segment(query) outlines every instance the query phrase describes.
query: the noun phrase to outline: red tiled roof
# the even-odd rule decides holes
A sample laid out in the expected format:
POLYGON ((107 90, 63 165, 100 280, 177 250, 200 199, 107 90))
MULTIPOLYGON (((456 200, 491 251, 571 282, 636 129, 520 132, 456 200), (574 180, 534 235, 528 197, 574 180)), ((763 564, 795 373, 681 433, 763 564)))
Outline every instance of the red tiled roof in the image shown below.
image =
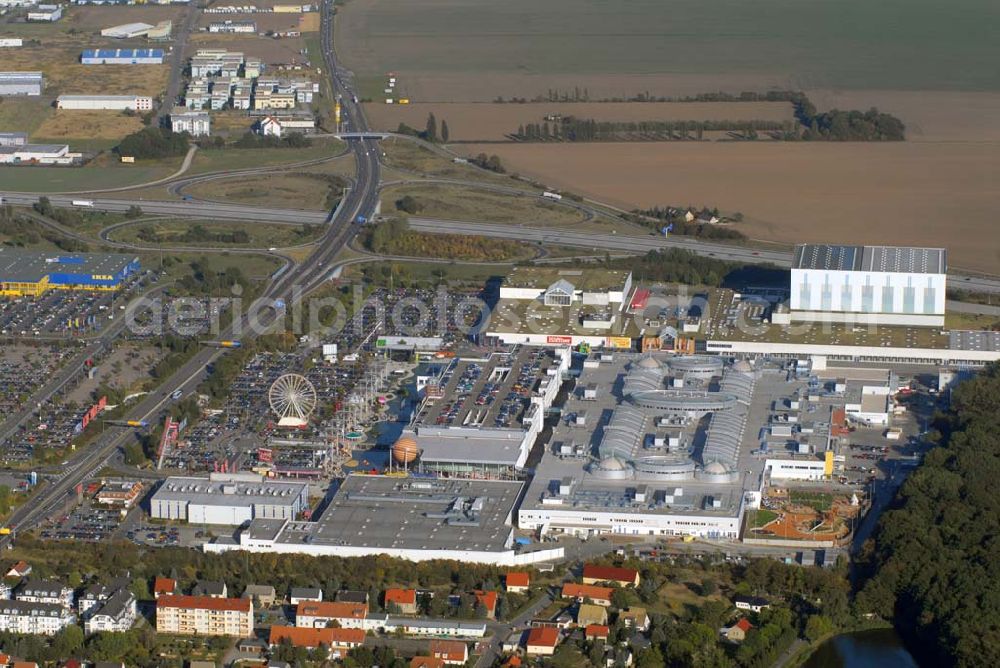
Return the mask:
POLYGON ((176 589, 176 581, 173 579, 161 577, 156 577, 154 581, 154 593, 173 593, 176 589))
POLYGON ((552 627, 535 627, 530 630, 526 644, 528 646, 539 646, 554 647, 558 644, 559 636, 559 629, 552 627))
POLYGON ((585 627, 585 637, 590 638, 607 638, 609 635, 609 627, 605 625, 590 624, 585 627))
POLYGON ((444 659, 426 656, 416 656, 411 659, 410 668, 444 668, 445 664, 444 659))
POLYGON ((364 629, 342 628, 309 628, 286 626, 270 626, 269 643, 273 645, 278 644, 287 638, 293 646, 300 647, 315 648, 322 644, 331 647, 363 644, 365 640, 365 633, 364 629))
POLYGON ((454 661, 463 661, 467 660, 468 652, 468 647, 464 642, 447 640, 431 640, 429 646, 429 653, 434 657, 454 661))
POLYGON ((343 618, 362 619, 368 614, 368 606, 362 603, 348 602, 307 601, 297 604, 296 614, 315 617, 343 618))
POLYGON ((515 586, 516 587, 528 587, 530 584, 530 577, 528 572, 508 572, 505 581, 507 587, 515 586))
POLYGON ((745 618, 741 618, 735 625, 745 632, 746 632, 753 628, 753 625, 745 618))
POLYGON ((157 608, 203 609, 221 611, 235 611, 249 613, 252 607, 250 599, 232 598, 218 598, 202 596, 165 595, 157 599, 157 608))
POLYGON ((620 582, 630 583, 634 582, 639 573, 636 570, 627 568, 613 567, 608 567, 588 564, 584 566, 583 573, 583 578, 593 579, 601 581, 620 582))
POLYGON ((610 600, 614 589, 610 587, 606 587, 595 585, 588 585, 573 583, 564 583, 562 590, 562 597, 585 598, 589 598, 593 600, 610 600))
POLYGON ((414 605, 416 602, 416 590, 412 589, 387 589, 384 594, 385 604, 394 603, 398 605, 414 605))
POLYGON ((477 602, 487 609, 491 613, 495 611, 497 600, 497 592, 491 591, 474 590, 473 593, 475 595, 477 602))

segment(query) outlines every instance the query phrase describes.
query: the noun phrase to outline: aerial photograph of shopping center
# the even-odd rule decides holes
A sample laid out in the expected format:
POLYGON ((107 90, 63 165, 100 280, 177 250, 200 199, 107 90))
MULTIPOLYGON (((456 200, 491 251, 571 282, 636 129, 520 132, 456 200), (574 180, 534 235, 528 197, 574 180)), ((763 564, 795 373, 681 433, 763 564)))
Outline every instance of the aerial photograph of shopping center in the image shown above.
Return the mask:
POLYGON ((992 489, 1000 471, 1000 132, 998 8, 981 0, 893 5, 886 0, 800 3, 660 0, 526 2, 331 0, 295 5, 278 0, 0 0, 0 667, 693 668, 968 668, 1000 665, 1000 502, 992 489))

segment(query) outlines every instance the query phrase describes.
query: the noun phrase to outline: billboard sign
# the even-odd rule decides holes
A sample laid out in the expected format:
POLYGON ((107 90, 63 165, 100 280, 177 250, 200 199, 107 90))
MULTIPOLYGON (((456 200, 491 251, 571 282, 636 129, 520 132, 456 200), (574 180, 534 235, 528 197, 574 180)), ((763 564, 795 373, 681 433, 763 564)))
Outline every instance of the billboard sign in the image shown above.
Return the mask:
POLYGON ((546 339, 546 343, 551 344, 555 344, 572 345, 572 336, 553 335, 549 335, 546 339))

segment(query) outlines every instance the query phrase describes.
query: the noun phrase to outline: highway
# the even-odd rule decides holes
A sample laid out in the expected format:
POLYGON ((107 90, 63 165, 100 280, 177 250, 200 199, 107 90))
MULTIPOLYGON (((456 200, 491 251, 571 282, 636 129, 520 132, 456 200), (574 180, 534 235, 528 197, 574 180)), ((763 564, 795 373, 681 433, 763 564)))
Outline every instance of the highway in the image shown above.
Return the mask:
MULTIPOLYGON (((335 213, 323 215, 322 222, 329 221, 329 226, 315 253, 302 263, 282 273, 246 311, 246 315, 218 335, 218 339, 252 339, 274 323, 282 312, 271 307, 274 299, 281 298, 288 302, 295 296, 307 294, 324 282, 331 263, 344 246, 356 235, 358 226, 353 223, 358 215, 370 216, 376 207, 380 174, 377 139, 351 139, 347 142, 356 159, 355 187, 350 190, 335 213), (257 327, 251 328, 249 315, 258 311, 257 327)), ((37 491, 30 503, 17 508, 3 525, 14 530, 14 534, 0 538, 0 547, 5 547, 18 531, 32 528, 57 511, 74 488, 99 470, 120 446, 133 437, 134 430, 122 427, 109 427, 102 435, 70 459, 60 478, 37 491)), ((198 351, 154 392, 141 399, 123 419, 158 421, 162 410, 172 402, 171 395, 179 389, 186 396, 205 378, 207 366, 224 353, 223 349, 206 347, 198 351)), ((327 0, 321 5, 322 15, 321 24, 323 56, 332 79, 333 90, 343 95, 343 114, 350 129, 364 131, 367 127, 363 112, 353 101, 353 91, 344 84, 342 71, 337 70, 332 43, 332 0, 327 0)))

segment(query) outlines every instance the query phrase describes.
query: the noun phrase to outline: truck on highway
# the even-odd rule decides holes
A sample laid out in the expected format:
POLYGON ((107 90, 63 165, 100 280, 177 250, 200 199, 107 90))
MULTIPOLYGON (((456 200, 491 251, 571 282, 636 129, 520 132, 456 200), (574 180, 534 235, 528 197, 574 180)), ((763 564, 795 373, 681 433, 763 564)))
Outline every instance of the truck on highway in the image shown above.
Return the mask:
POLYGON ((91 200, 72 200, 72 206, 91 208, 95 207, 94 206, 94 202, 91 200))
POLYGON ((562 195, 550 191, 546 191, 542 193, 542 197, 558 201, 562 199, 562 195))

